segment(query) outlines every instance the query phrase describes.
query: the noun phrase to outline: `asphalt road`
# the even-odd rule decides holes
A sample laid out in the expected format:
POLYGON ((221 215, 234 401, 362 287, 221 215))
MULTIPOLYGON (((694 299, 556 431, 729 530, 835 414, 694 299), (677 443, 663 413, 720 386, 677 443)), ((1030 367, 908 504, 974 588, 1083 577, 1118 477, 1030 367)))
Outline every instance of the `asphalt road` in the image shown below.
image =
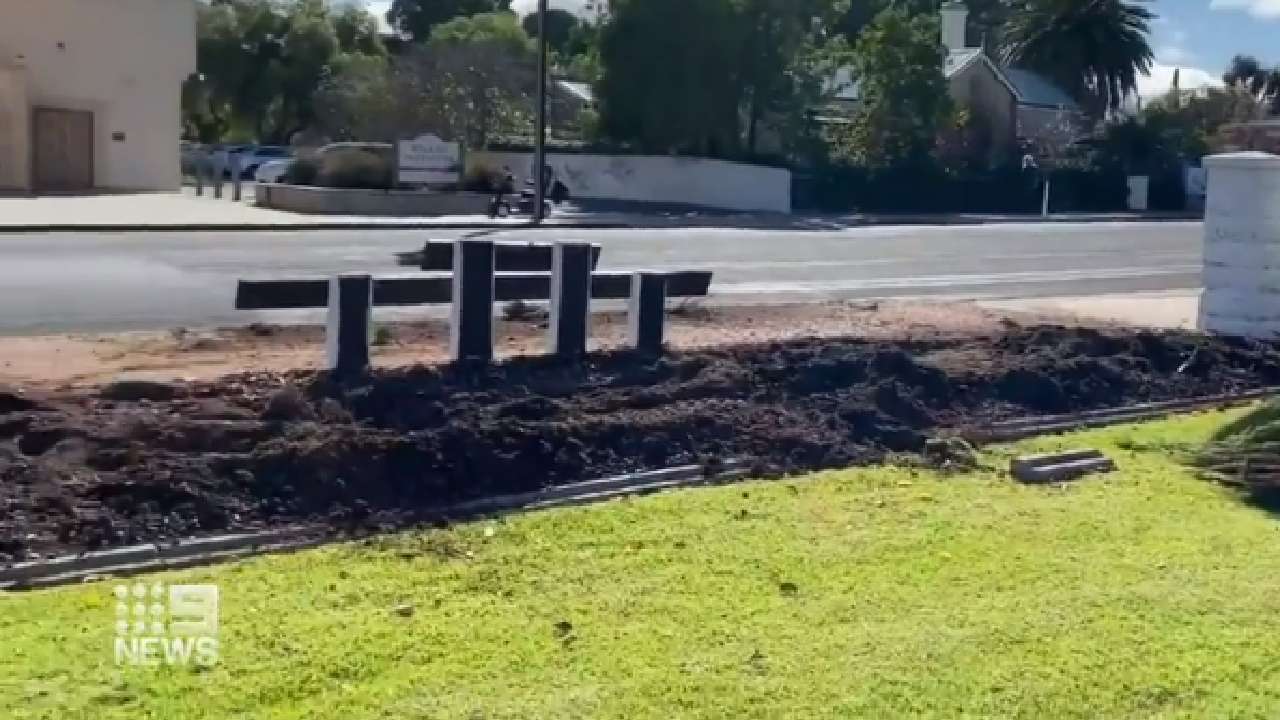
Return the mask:
MULTIPOLYGON (((358 271, 390 275, 412 271, 395 265, 394 253, 417 249, 425 239, 481 234, 496 239, 582 239, 603 244, 602 269, 714 269, 713 293, 723 302, 802 299, 941 296, 966 297, 1031 297, 1195 288, 1200 285, 1201 223, 1163 222, 929 227, 871 227, 832 231, 774 231, 727 229, 640 230, 525 230, 496 232, 371 230, 252 233, 32 234, 0 235, 0 334, 206 327, 254 322, 319 319, 319 313, 245 313, 232 310, 237 278, 311 277, 358 271)), ((428 312, 412 308, 397 315, 428 312)))

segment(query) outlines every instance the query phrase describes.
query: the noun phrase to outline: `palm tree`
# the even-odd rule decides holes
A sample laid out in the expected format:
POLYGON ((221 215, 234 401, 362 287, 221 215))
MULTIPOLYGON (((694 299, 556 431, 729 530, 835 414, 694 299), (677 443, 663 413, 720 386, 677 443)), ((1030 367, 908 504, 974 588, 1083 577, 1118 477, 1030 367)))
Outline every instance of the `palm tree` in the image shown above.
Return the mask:
POLYGON ((1264 103, 1272 113, 1280 113, 1280 67, 1272 68, 1264 68, 1254 56, 1235 55, 1230 66, 1223 76, 1224 84, 1228 87, 1240 88, 1255 97, 1259 103, 1264 103))
POLYGON ((1126 97, 1136 92, 1137 76, 1148 72, 1155 57, 1149 43, 1149 24, 1156 16, 1145 6, 1146 0, 1014 0, 1001 40, 1001 56, 1005 63, 1034 70, 1056 81, 1094 115, 1118 108, 1126 97))

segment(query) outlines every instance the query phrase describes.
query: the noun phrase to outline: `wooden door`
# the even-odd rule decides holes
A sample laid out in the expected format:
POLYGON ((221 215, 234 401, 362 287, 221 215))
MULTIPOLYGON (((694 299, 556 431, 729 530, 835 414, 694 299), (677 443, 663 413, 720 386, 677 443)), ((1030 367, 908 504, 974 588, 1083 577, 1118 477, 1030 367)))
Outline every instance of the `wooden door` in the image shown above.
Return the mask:
POLYGON ((35 111, 33 121, 34 150, 33 159, 33 184, 36 191, 55 191, 64 192, 85 191, 93 188, 93 116, 92 112, 42 108, 35 111))

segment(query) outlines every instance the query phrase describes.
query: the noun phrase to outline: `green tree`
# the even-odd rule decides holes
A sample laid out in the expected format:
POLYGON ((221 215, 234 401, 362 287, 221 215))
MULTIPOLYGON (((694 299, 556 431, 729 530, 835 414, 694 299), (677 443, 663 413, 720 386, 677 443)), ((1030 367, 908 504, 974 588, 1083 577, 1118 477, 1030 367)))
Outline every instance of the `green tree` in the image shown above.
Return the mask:
POLYGON ((535 52, 534 41, 525 31, 514 13, 504 11, 457 17, 434 28, 430 36, 430 44, 439 47, 449 45, 457 46, 470 45, 479 45, 523 54, 535 52))
POLYGON ((280 96, 272 106, 273 114, 271 128, 260 128, 259 139, 278 143, 287 142, 294 133, 304 129, 315 120, 313 96, 320 83, 331 71, 331 67, 339 58, 341 44, 324 0, 302 0, 293 7, 286 19, 286 30, 282 39, 282 51, 277 71, 280 83, 280 96))
POLYGON ((337 64, 349 57, 382 56, 385 52, 377 38, 375 18, 358 9, 349 9, 333 14, 325 0, 216 0, 197 4, 197 38, 198 74, 187 82, 183 94, 183 116, 188 135, 208 142, 232 138, 282 143, 315 120, 313 95, 337 64))
POLYGON ((600 130, 605 136, 647 152, 664 153, 679 152, 713 156, 735 155, 739 146, 738 119, 740 88, 741 29, 729 0, 619 0, 612 6, 612 18, 603 26, 600 50, 601 76, 596 85, 600 130))
POLYGON ((455 18, 510 9, 511 0, 394 0, 387 14, 387 20, 392 27, 416 41, 425 41, 430 37, 434 27, 455 18))
POLYGON ((379 36, 378 20, 371 14, 357 7, 347 6, 333 16, 332 21, 342 53, 372 56, 385 56, 387 51, 379 36))
POLYGON ((1246 55, 1235 55, 1228 69, 1223 76, 1224 85, 1241 88, 1255 97, 1259 102, 1267 105, 1271 113, 1280 114, 1280 68, 1265 68, 1255 57, 1246 55))
POLYGON ((190 135, 206 142, 219 141, 231 133, 251 138, 264 126, 268 105, 279 93, 277 65, 283 50, 278 39, 284 32, 284 18, 268 0, 217 0, 197 5, 197 52, 198 72, 184 87, 184 122, 190 135))
POLYGON ((472 147, 485 147, 494 134, 526 134, 532 119, 532 96, 536 89, 536 59, 534 43, 521 26, 517 16, 509 12, 495 12, 454 19, 435 28, 425 49, 405 63, 403 68, 424 98, 434 98, 441 115, 440 122, 452 136, 462 138, 472 147))
MULTIPOLYGON (((573 13, 557 8, 552 8, 547 10, 546 19, 546 27, 548 46, 553 50, 563 56, 573 55, 571 44, 574 40, 580 23, 577 17, 573 13)), ((536 12, 525 16, 522 21, 522 26, 529 37, 536 38, 538 34, 538 16, 536 12)))
POLYGON ((820 101, 822 82, 835 71, 835 62, 826 62, 839 50, 840 43, 829 42, 827 28, 839 19, 844 5, 830 0, 736 0, 736 19, 741 35, 739 69, 741 113, 745 119, 745 148, 753 153, 757 150, 760 126, 767 119, 783 129, 796 129, 804 124, 804 113, 820 101))
POLYGON ((1014 0, 1001 37, 1001 56, 1006 63, 1035 70, 1057 82, 1095 116, 1101 116, 1106 109, 1117 110, 1125 98, 1135 93, 1137 76, 1149 72, 1154 56, 1149 43, 1149 25, 1155 16, 1145 5, 1147 0, 1014 0))
POLYGON ((852 161, 871 167, 886 167, 901 163, 922 161, 932 155, 940 130, 944 128, 954 110, 942 70, 944 54, 940 45, 938 20, 930 15, 909 16, 904 10, 891 9, 883 12, 863 31, 854 50, 854 71, 859 83, 861 102, 846 137, 838 139, 837 145, 852 161))
POLYGON ((410 118, 406 118, 404 105, 399 102, 392 81, 391 66, 387 57, 375 55, 349 55, 339 62, 317 91, 314 102, 318 128, 326 136, 336 140, 395 141, 403 130, 415 124, 410 118))
MULTIPOLYGON (((900 9, 912 16, 919 15, 937 15, 943 0, 850 0, 837 27, 848 39, 850 43, 856 43, 861 33, 881 11, 892 8, 900 9)), ((1007 16, 1008 0, 964 0, 969 12, 967 27, 967 45, 991 47, 997 39, 1007 16)))

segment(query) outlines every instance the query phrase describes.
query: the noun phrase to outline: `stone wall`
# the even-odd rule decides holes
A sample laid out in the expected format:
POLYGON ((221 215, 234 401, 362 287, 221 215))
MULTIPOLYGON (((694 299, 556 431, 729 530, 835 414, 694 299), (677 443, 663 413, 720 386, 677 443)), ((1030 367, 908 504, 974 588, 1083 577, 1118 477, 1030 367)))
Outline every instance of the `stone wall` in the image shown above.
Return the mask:
POLYGON ((329 188, 275 184, 259 184, 256 190, 257 203, 264 207, 306 214, 369 216, 427 217, 455 215, 474 215, 486 213, 491 197, 481 193, 451 192, 398 191, 329 188))

